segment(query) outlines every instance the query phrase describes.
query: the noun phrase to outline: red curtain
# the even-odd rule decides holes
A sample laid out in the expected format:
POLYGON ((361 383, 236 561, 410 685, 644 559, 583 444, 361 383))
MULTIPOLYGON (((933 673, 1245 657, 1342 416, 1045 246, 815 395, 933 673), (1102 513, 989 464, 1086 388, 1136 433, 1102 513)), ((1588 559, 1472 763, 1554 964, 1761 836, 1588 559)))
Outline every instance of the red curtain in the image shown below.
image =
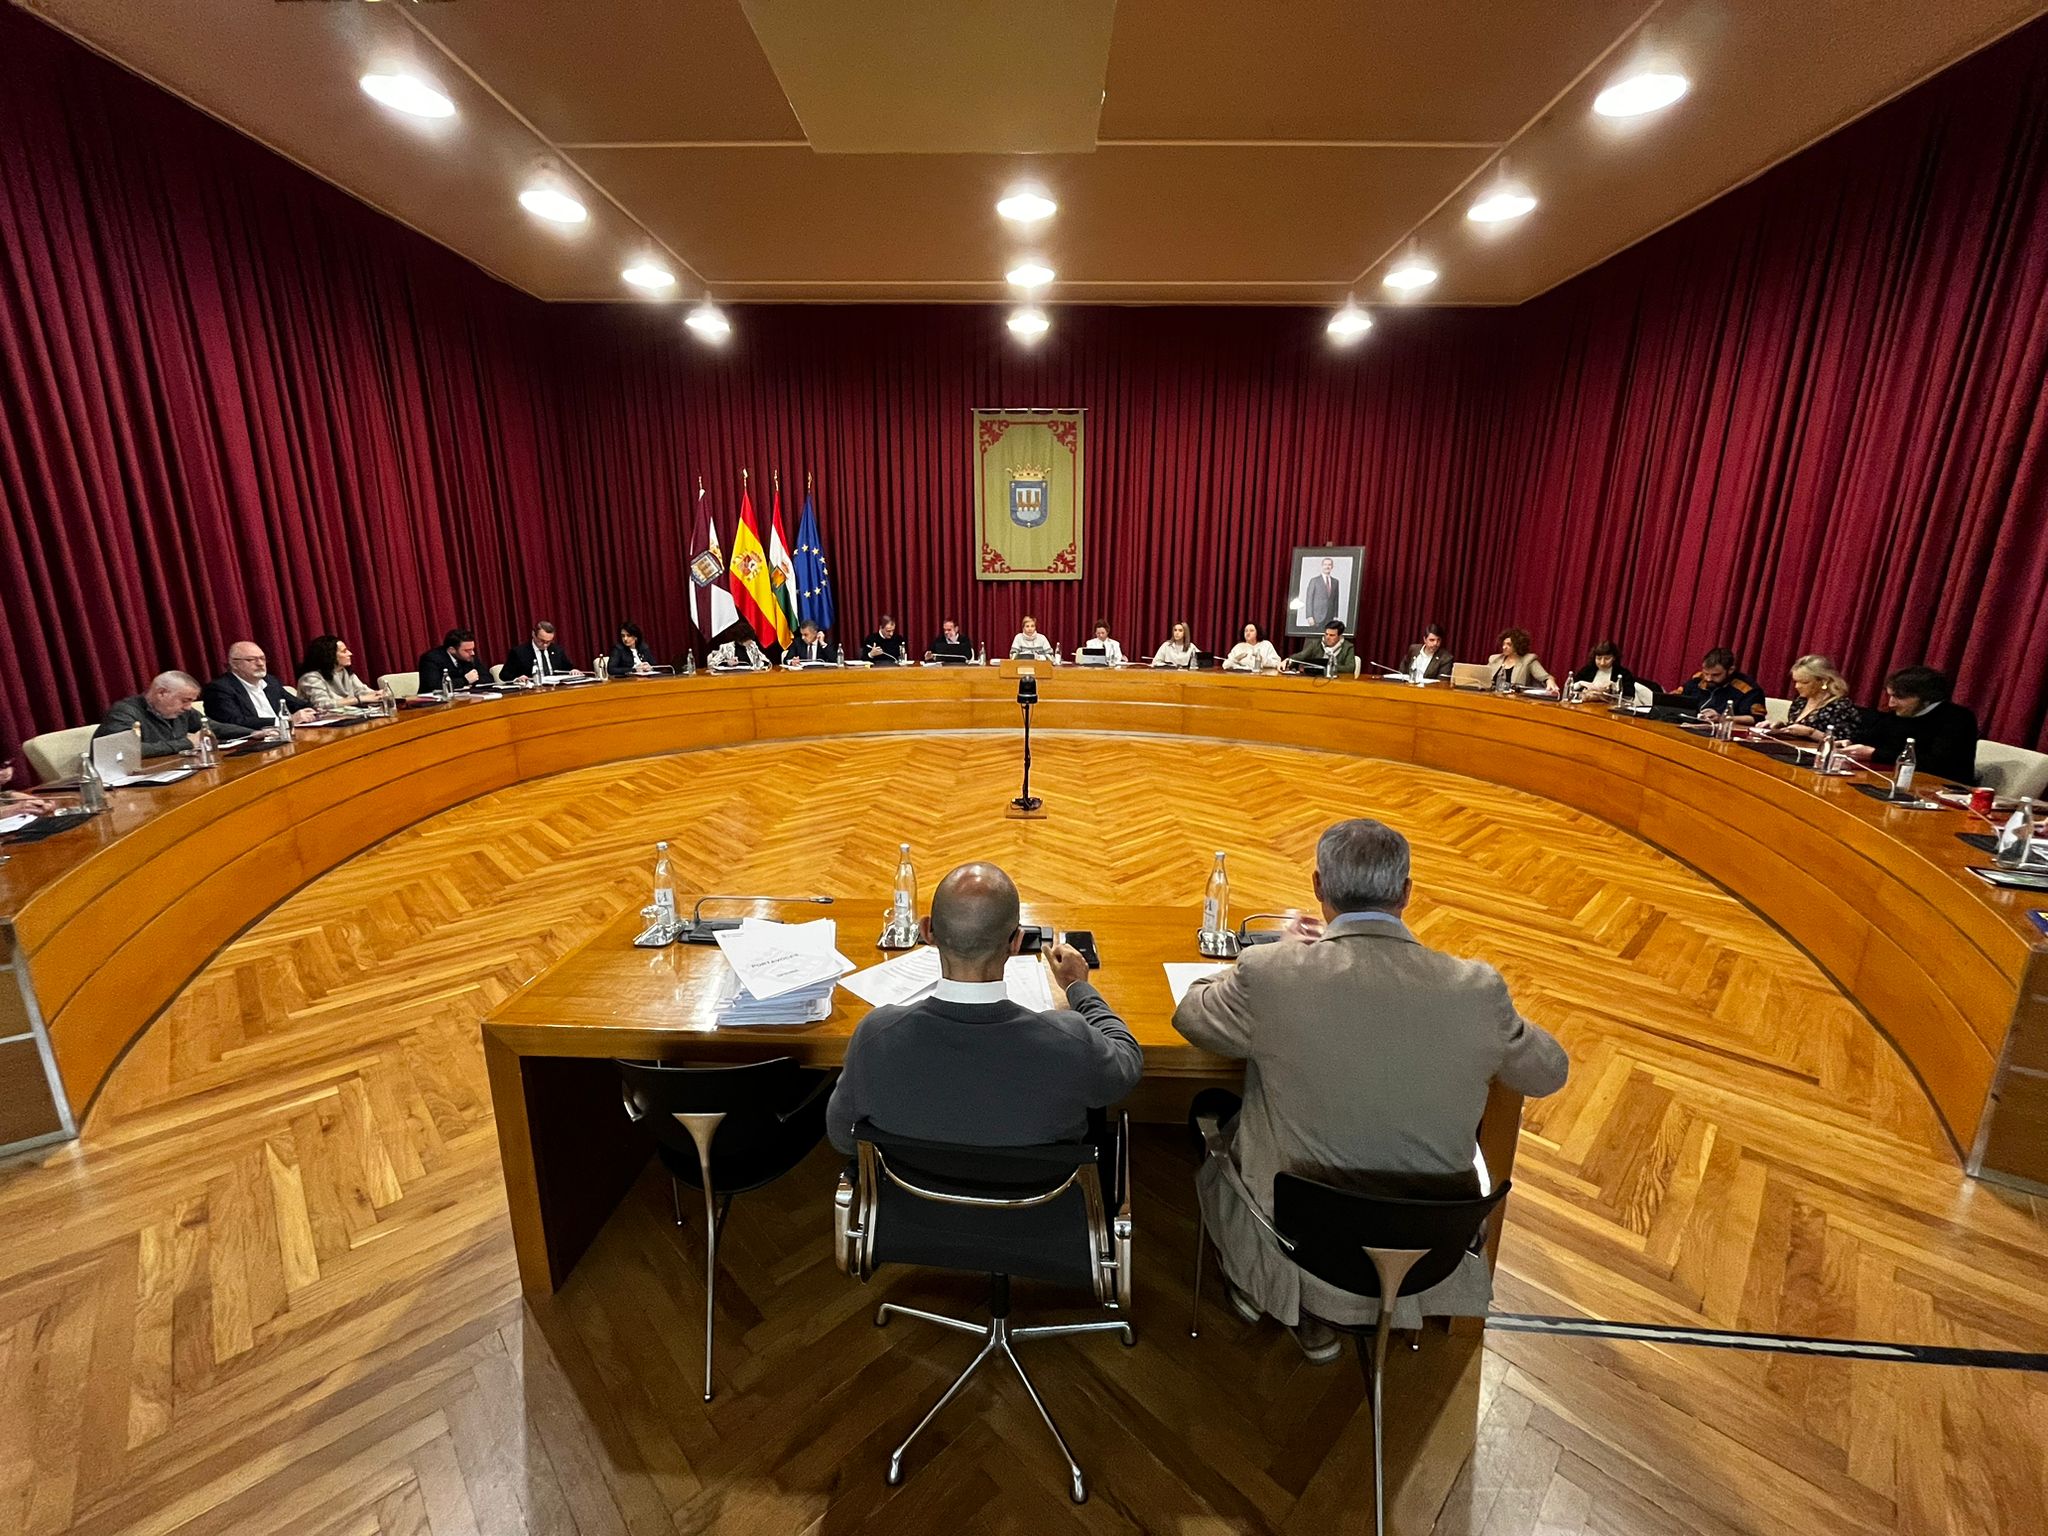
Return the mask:
POLYGON ((579 656, 631 616, 668 652, 684 644, 699 475, 728 542, 744 466, 764 510, 779 468, 789 533, 811 474, 846 629, 891 610, 920 638, 948 611, 999 641, 1027 608, 1068 645, 1098 615, 1135 651, 1184 617, 1214 646, 1245 618, 1279 618, 1291 545, 1330 542, 1367 547, 1361 650, 1385 658, 1430 617, 1450 623, 1460 653, 1483 655, 1501 624, 1526 624, 1557 662, 1611 631, 1641 670, 1676 677, 1708 643, 1733 643, 1773 686, 1799 650, 1830 650, 1870 696, 1885 667, 1923 659, 1953 668, 1995 735, 2036 742, 2048 711, 2048 504, 2041 401, 2048 378, 2048 25, 2036 24, 1666 233, 1517 311, 1391 311, 1358 349, 1330 348, 1319 310, 1061 308, 1039 347, 1019 349, 989 309, 795 306, 741 310, 728 348, 696 346, 668 307, 539 305, 14 11, 0 10, 0 603, 0 669, 11 736, 86 720, 165 664, 212 672, 230 639, 253 635, 284 671, 311 633, 342 632, 376 671, 405 667, 448 623, 472 623, 495 658, 539 615, 560 621, 579 656), (970 410, 1023 404, 1088 410, 1086 579, 1077 583, 981 584, 972 575, 970 410))

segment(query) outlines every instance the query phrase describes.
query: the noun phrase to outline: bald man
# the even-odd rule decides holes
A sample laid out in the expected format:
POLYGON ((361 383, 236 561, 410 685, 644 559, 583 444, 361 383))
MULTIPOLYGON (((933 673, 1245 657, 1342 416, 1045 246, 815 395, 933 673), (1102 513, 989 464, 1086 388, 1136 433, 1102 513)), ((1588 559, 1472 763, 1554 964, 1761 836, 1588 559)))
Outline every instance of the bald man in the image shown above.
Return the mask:
POLYGON ((309 704, 269 673, 265 651, 252 640, 239 640, 230 646, 227 657, 228 670, 208 683, 202 691, 202 702, 207 716, 219 730, 224 724, 250 732, 274 727, 280 715, 289 715, 295 721, 313 720, 316 714, 309 704))
POLYGON ((1050 956, 1054 976, 1067 993, 1069 1008, 1040 1014, 1009 1001, 1003 980, 1004 964, 1021 946, 1020 903, 1014 882, 993 864, 971 863, 949 871, 934 893, 931 912, 921 923, 924 938, 939 950, 941 977, 934 992, 916 1003, 873 1009, 856 1028, 827 1111, 828 1135, 842 1153, 854 1151, 853 1126, 864 1118, 885 1132, 927 1140, 987 1146, 1027 1146, 1079 1139, 1088 1133, 1088 1111, 1107 1107, 1127 1096, 1142 1074, 1141 1049, 1121 1019, 1088 981, 1087 960, 1069 945, 1056 945, 1050 956))

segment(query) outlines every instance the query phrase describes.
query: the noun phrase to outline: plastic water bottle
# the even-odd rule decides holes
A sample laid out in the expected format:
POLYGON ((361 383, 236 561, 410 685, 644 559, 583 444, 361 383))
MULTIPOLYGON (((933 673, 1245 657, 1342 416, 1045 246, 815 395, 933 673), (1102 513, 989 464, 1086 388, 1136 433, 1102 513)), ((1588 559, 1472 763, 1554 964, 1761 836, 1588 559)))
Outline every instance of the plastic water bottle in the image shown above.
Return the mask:
POLYGON ((909 935, 916 927, 917 884, 909 843, 899 844, 899 861, 895 874, 892 902, 891 927, 900 938, 909 935))
POLYGON ((279 744, 288 744, 294 739, 289 707, 280 707, 274 718, 276 738, 279 744))
POLYGON ((1227 930, 1230 905, 1229 883, 1225 865, 1226 854, 1220 850, 1215 853, 1213 866, 1208 878, 1204 896, 1202 932, 1206 935, 1220 935, 1227 930))
POLYGON ((843 667, 845 663, 844 649, 843 642, 839 642, 835 644, 835 665, 843 667))
POLYGON ((2035 815, 2034 802, 2031 797, 2023 798, 1998 834, 1994 850, 1994 859, 1998 866, 2018 870, 2028 862, 2033 835, 2035 815))
POLYGON ((1823 733, 1821 743, 1816 755, 1816 771, 1824 776, 1830 774, 1834 771, 1837 746, 1834 733, 1830 730, 1823 733))
POLYGON ((664 933, 673 933, 677 925, 677 911, 672 868, 668 853, 669 843, 660 840, 656 846, 656 859, 654 868, 652 906, 654 919, 664 933))
POLYGON ((217 761, 217 743, 214 729, 209 722, 202 725, 197 735, 197 743, 195 753, 195 762, 198 767, 207 768, 215 766, 217 761))
POLYGON ((1913 788, 1916 772, 1917 756, 1914 738, 1908 738, 1904 748, 1897 759, 1894 781, 1894 797, 1902 800, 1913 798, 1913 788))
POLYGON ((693 648, 685 654, 685 660, 682 670, 682 676, 694 676, 697 670, 693 648))
POLYGON ((89 743, 87 750, 81 761, 78 792, 80 809, 89 813, 98 813, 107 810, 106 785, 93 757, 89 743))

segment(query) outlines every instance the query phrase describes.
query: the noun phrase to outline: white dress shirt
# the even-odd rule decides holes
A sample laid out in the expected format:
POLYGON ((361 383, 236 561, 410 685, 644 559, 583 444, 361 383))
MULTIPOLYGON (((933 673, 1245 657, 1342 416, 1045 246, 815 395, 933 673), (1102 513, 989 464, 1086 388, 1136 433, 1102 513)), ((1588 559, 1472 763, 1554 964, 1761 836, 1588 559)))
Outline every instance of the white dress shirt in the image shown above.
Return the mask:
POLYGON ((939 1001, 970 1004, 988 1004, 1008 1001, 1007 983, 1003 980, 972 982, 942 977, 936 984, 932 996, 939 1001))
POLYGON ((276 720, 277 711, 269 699, 262 681, 252 682, 238 674, 238 679, 250 695, 259 719, 276 720))
POLYGON ((1159 647, 1151 661, 1153 666, 1185 668, 1190 665, 1196 653, 1196 647, 1191 643, 1176 643, 1170 639, 1159 647))

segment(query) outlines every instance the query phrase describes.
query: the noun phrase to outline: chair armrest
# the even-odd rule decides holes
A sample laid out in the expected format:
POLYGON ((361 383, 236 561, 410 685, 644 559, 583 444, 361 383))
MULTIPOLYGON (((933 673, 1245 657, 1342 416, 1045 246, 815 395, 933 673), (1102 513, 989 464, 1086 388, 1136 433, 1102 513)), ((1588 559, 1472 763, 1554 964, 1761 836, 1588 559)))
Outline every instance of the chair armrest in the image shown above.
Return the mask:
POLYGON ((635 1101, 630 1088, 622 1079, 620 1085, 623 1107, 629 1122, 638 1123, 644 1119, 644 1114, 635 1101))
POLYGON ((822 1095, 828 1093, 836 1084, 839 1074, 835 1072, 825 1073, 804 1098, 788 1110, 777 1113, 776 1117, 779 1123, 786 1123, 801 1114, 822 1095))

